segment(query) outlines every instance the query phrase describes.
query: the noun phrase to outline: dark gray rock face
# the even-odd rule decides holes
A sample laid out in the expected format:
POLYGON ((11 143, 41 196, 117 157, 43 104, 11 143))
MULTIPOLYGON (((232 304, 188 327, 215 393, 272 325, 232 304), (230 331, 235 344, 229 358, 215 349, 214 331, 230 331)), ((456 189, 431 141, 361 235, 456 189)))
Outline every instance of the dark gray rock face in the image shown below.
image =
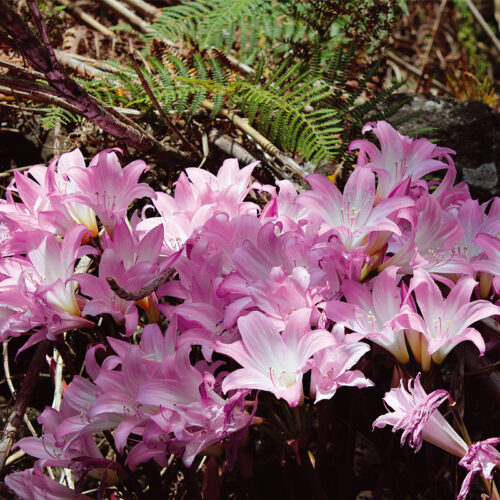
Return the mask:
POLYGON ((418 112, 420 115, 397 127, 401 134, 407 135, 423 127, 435 127, 435 130, 424 135, 432 139, 437 139, 436 143, 441 146, 450 148, 456 151, 455 162, 458 172, 457 181, 464 180, 468 183, 472 197, 484 201, 500 194, 500 113, 480 101, 462 101, 452 98, 437 96, 430 96, 403 94, 395 94, 388 102, 389 106, 411 96, 411 101, 406 104, 387 120, 393 122, 403 116, 418 112))

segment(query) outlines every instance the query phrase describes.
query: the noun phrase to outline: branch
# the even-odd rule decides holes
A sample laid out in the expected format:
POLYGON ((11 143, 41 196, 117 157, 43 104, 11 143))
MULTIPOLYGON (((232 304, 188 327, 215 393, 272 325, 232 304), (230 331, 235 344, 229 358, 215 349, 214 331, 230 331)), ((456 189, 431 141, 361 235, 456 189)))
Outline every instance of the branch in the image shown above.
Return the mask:
MULTIPOLYGON (((218 112, 227 118, 237 127, 252 138, 264 151, 283 162, 287 168, 301 179, 307 176, 309 174, 304 169, 291 158, 286 155, 281 151, 265 137, 248 123, 248 121, 240 117, 232 110, 229 111, 223 108, 218 112)), ((206 100, 202 102, 202 107, 209 110, 213 110, 214 104, 206 100)))
MULTIPOLYGON (((0 85, 7 87, 10 89, 14 89, 22 91, 29 93, 41 93, 49 96, 58 98, 59 94, 56 90, 40 83, 34 81, 12 76, 0 74, 0 85)), ((71 106, 75 109, 79 109, 75 106, 71 106)))
POLYGON ((134 56, 132 53, 128 53, 128 56, 132 63, 135 71, 139 78, 144 89, 148 95, 154 106, 165 123, 169 129, 194 155, 200 157, 198 152, 191 143, 186 140, 166 114, 162 107, 161 107, 159 103, 147 82, 134 56))
POLYGON ((209 136, 210 141, 229 156, 237 158, 242 165, 247 165, 257 161, 244 147, 231 137, 215 129, 210 129, 209 136))
POLYGON ((35 389, 40 370, 45 362, 45 356, 50 345, 50 340, 43 340, 38 345, 35 352, 20 390, 13 409, 4 427, 0 443, 0 474, 2 473, 8 456, 12 446, 17 437, 18 431, 33 393, 35 389))
POLYGON ((158 8, 142 0, 125 0, 128 4, 154 17, 155 17, 161 14, 161 9, 158 8))
POLYGON ((443 12, 448 0, 441 0, 441 3, 438 9, 435 20, 433 25, 431 37, 426 48, 425 53, 423 58, 422 69, 421 74, 420 74, 415 87, 415 93, 417 93, 421 83, 425 75, 431 51, 434 44, 437 33, 441 24, 442 16, 443 12))
POLYGON ((0 59, 0 66, 4 67, 10 70, 23 75, 38 79, 45 79, 45 75, 42 73, 23 67, 10 62, 6 61, 0 59))
MULTIPOLYGON (((78 108, 69 104, 64 100, 60 98, 41 91, 31 90, 27 85, 23 86, 19 79, 16 84, 16 96, 33 100, 47 104, 58 106, 74 114, 80 114, 78 108)), ((13 85, 9 82, 5 82, 4 78, 0 76, 0 93, 11 95, 13 94, 13 85)))
MULTIPOLYGON (((415 76, 419 77, 421 72, 414 66, 392 52, 388 50, 385 55, 390 60, 397 64, 404 69, 415 76)), ((436 88, 440 90, 449 95, 451 94, 451 90, 436 79, 431 79, 432 85, 436 88)))
POLYGON ((101 2, 105 4, 109 7, 114 10, 120 15, 126 19, 131 24, 135 26, 142 32, 147 32, 150 28, 149 24, 138 16, 131 10, 116 0, 101 0, 101 2))
POLYGON ((479 23, 482 28, 490 39, 497 51, 500 53, 500 42, 483 17, 480 12, 471 0, 465 0, 465 2, 475 20, 479 23))
POLYGON ((106 36, 113 38, 116 37, 114 33, 76 5, 72 5, 72 3, 68 0, 57 0, 57 2, 65 6, 67 11, 74 17, 82 21, 97 31, 106 36))
POLYGON ((164 284, 168 282, 173 276, 175 272, 175 268, 169 268, 157 278, 152 281, 151 283, 136 291, 128 291, 121 287, 113 277, 107 277, 107 281, 112 291, 121 298, 128 301, 137 301, 149 295, 159 289, 164 284))
POLYGON ((10 36, 28 62, 38 71, 44 74, 50 84, 57 92, 59 97, 65 100, 69 104, 78 108, 80 114, 108 133, 132 148, 145 153, 157 154, 164 154, 179 162, 185 163, 187 159, 185 154, 170 147, 164 145, 142 132, 124 123, 105 108, 102 103, 87 93, 84 89, 68 76, 58 62, 53 49, 48 41, 39 11, 33 1, 29 2, 32 10, 35 23, 38 27, 45 45, 36 38, 20 15, 10 7, 6 0, 0 0, 0 24, 10 36))

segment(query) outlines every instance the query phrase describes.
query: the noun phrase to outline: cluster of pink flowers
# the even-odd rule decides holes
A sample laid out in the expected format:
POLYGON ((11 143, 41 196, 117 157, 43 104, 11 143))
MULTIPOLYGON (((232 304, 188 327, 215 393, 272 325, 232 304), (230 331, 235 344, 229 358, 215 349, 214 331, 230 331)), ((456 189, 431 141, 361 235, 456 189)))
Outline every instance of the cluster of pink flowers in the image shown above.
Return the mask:
MULTIPOLYGON (((48 167, 36 166, 15 175, 0 206, 0 339, 26 336, 25 349, 43 339, 59 341, 66 331, 95 328, 103 314, 113 317, 116 332, 88 350, 85 362, 87 377, 75 376, 65 392, 60 409, 47 407, 39 418, 44 435, 20 440, 16 446, 38 459, 33 470, 9 474, 4 482, 22 498, 88 498, 50 479, 42 470, 50 466, 72 469, 77 479, 97 470, 105 486, 126 473, 120 463, 132 470, 151 459, 166 467, 169 454, 176 453, 188 467, 197 454, 224 447, 229 459, 250 425, 259 424, 257 391, 267 391, 295 408, 307 397, 316 402, 333 397, 340 386, 371 387, 373 383, 355 366, 375 342, 399 363, 406 364, 412 356, 424 371, 442 363, 458 343, 472 341, 482 356, 486 348, 482 335, 471 324, 500 313, 495 297, 500 293, 500 200, 481 205, 471 198, 465 183, 454 185, 456 172, 448 149, 402 136, 384 121, 364 126, 376 134, 381 148, 366 140, 355 141, 350 148, 358 151, 358 163, 342 192, 328 179, 315 173, 306 178, 312 189, 299 194, 290 180, 277 181, 277 187, 250 182, 254 164, 240 169, 236 160, 226 160, 216 175, 192 167, 179 176, 172 196, 138 182, 148 167, 140 160, 121 168, 115 150, 104 150, 87 167, 79 150, 59 156, 48 167), (119 296, 109 284, 109 277, 129 293, 146 288, 160 275, 173 268, 175 277, 139 300, 119 296), (107 431, 123 460, 105 458, 95 443, 95 434, 107 431), (139 214, 127 212, 132 201, 145 197, 152 201, 139 214), (248 199, 251 193, 259 193, 269 201, 262 207, 248 199), (441 183, 426 182, 425 175, 441 170, 441 183)), ((373 426, 393 425, 418 451, 423 438, 462 458, 460 462, 469 472, 458 498, 465 498, 475 473, 489 480, 500 459, 497 437, 467 446, 436 408, 450 396, 444 389, 425 394, 418 376, 405 388, 403 384, 386 394, 385 402, 394 411, 376 419, 373 426)))

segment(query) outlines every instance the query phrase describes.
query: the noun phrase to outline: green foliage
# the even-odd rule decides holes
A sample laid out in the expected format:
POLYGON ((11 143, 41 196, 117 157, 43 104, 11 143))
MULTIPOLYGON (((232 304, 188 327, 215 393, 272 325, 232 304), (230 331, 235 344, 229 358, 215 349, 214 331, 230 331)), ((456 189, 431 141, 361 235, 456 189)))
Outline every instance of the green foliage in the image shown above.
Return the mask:
POLYGON ((148 37, 178 41, 187 41, 200 50, 214 47, 225 50, 231 49, 238 36, 242 52, 249 54, 254 53, 263 34, 275 40, 279 38, 291 23, 286 22, 285 10, 281 4, 267 0, 236 0, 229 2, 225 0, 195 0, 164 8, 162 12, 153 25, 148 37))
POLYGON ((342 130, 338 113, 335 109, 326 107, 322 104, 334 93, 329 85, 313 74, 312 70, 302 70, 299 62, 290 66, 290 61, 285 60, 272 77, 261 85, 245 81, 239 81, 234 86, 233 98, 249 121, 256 124, 257 128, 271 141, 287 151, 297 151, 306 159, 315 162, 333 159, 339 148, 338 135, 342 130))
MULTIPOLYGON (((392 14, 393 0, 357 2, 345 0, 307 0, 301 2, 266 0, 191 0, 164 9, 144 38, 147 45, 141 54, 149 66, 141 71, 147 83, 166 112, 174 112, 189 119, 203 108, 209 109, 212 120, 223 110, 234 108, 273 144, 290 153, 297 152, 301 157, 314 163, 342 161, 348 156, 348 143, 360 133, 360 128, 367 119, 377 119, 377 107, 398 89, 399 83, 375 95, 372 82, 380 66, 366 58, 366 52, 384 40, 392 14), (227 57, 236 54, 239 61, 252 65, 251 72, 236 66, 227 57), (181 41, 182 55, 171 43, 181 41)), ((110 105, 153 111, 153 106, 132 65, 122 66, 113 61, 108 62, 116 70, 106 77, 81 82, 89 92, 110 105)), ((160 125, 159 118, 152 112, 145 114, 154 128, 160 125)))
POLYGON ((64 109, 57 106, 52 106, 40 117, 39 122, 42 127, 47 130, 53 130, 56 126, 67 125, 71 123, 77 123, 81 122, 82 118, 64 109))

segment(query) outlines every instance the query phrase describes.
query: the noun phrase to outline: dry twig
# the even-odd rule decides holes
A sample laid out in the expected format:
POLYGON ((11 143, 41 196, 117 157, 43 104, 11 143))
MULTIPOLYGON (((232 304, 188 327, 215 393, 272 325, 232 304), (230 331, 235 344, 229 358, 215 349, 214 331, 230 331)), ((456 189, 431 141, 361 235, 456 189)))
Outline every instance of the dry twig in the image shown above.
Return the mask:
POLYGON ((500 53, 500 42, 483 17, 472 1, 473 0, 465 0, 466 4, 474 18, 485 32, 490 39, 497 51, 500 53))
MULTIPOLYGON (((33 15, 34 21, 40 33, 43 44, 33 35, 25 22, 17 12, 13 10, 5 0, 0 0, 0 9, 2 13, 0 24, 15 42, 24 56, 35 69, 43 73, 53 90, 45 89, 49 94, 54 94, 79 110, 79 114, 85 117, 102 129, 131 147, 145 153, 163 154, 181 163, 185 163, 185 155, 180 151, 156 141, 143 131, 139 132, 138 128, 132 126, 124 119, 90 95, 64 72, 58 61, 48 38, 39 10, 33 0, 27 0, 33 15)), ((38 93, 42 90, 37 88, 38 93)), ((21 90, 30 91, 25 88, 21 90)))
POLYGON ((65 6, 67 11, 75 18, 80 20, 102 34, 109 37, 115 37, 114 33, 79 7, 68 0, 57 0, 57 2, 65 6))
POLYGON ((209 139, 220 149, 229 156, 237 158, 242 165, 247 165, 257 161, 245 148, 231 137, 215 129, 211 129, 209 133, 209 139))
POLYGON ((132 11, 128 8, 116 0, 100 0, 105 4, 116 12, 137 28, 142 32, 147 32, 149 28, 149 24, 138 16, 132 11))
POLYGON ((131 61, 144 89, 148 95, 154 106, 165 123, 171 132, 192 152, 194 156, 200 157, 198 152, 190 142, 186 140, 166 114, 162 107, 161 107, 159 103, 143 75, 135 58, 133 54, 129 53, 128 56, 131 61))
POLYGON ((0 442, 0 474, 2 473, 8 456, 12 446, 16 439, 19 429, 32 395, 35 389, 39 374, 39 372, 45 361, 45 356, 51 342, 47 340, 43 340, 37 345, 35 353, 32 359, 27 373, 15 402, 14 408, 5 424, 0 442))
MULTIPOLYGON (((3 344, 3 364, 6 381, 13 398, 17 397, 16 396, 16 391, 12 382, 12 378, 10 372, 9 358, 8 349, 8 342, 4 341, 3 344)), ((25 414, 23 418, 26 425, 33 436, 37 438, 37 433, 33 425, 29 419, 25 414)))
MULTIPOLYGON (((420 76, 421 72, 414 66, 397 55, 391 51, 386 51, 386 57, 394 62, 407 71, 415 76, 420 76)), ((432 78, 431 82, 434 87, 449 95, 451 94, 450 89, 437 80, 432 78)))
MULTIPOLYGON (((232 111, 221 109, 219 113, 229 119, 232 123, 249 136, 265 151, 274 157, 282 161, 289 170, 302 179, 308 174, 295 161, 286 155, 248 123, 248 121, 242 118, 232 111)), ((205 100, 202 104, 205 109, 213 110, 213 103, 205 100)))
POLYGON ((125 0, 125 2, 134 7, 154 17, 158 16, 161 12, 161 9, 159 9, 148 3, 142 0, 125 0))
POLYGON ((136 291, 128 291, 121 287, 113 277, 107 277, 107 281, 111 289, 121 298, 128 301, 137 301, 146 297, 157 290, 171 279, 176 272, 174 268, 169 268, 157 278, 152 281, 151 283, 136 291))
POLYGON ((435 20, 433 26, 431 36, 425 51, 422 65, 422 69, 417 81, 415 88, 415 92, 417 93, 423 78, 426 72, 427 67, 431 51, 434 44, 435 38, 441 24, 442 16, 443 12, 448 0, 442 0, 437 12, 435 20))

